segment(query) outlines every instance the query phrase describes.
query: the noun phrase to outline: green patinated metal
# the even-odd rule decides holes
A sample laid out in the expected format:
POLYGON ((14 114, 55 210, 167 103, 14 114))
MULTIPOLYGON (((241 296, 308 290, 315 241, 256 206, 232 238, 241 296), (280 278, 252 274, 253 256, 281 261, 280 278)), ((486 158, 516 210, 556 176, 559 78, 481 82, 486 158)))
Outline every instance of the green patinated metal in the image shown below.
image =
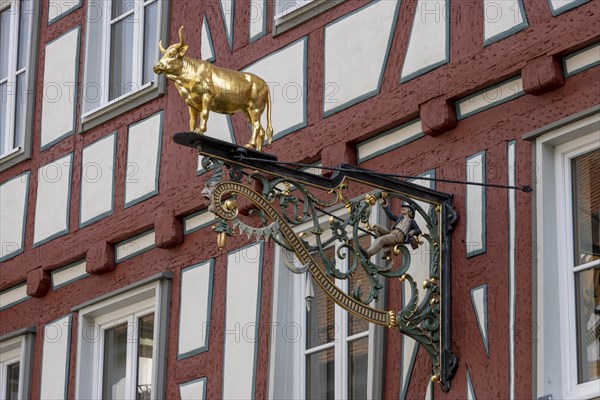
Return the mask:
POLYGON ((234 227, 251 236, 273 240, 281 247, 294 254, 301 265, 307 267, 291 272, 311 274, 318 286, 342 308, 367 321, 390 328, 396 328, 422 345, 432 361, 432 379, 441 383, 444 390, 449 390, 451 379, 457 366, 457 360, 450 348, 449 242, 452 226, 457 217, 451 205, 451 197, 407 182, 373 177, 361 170, 349 168, 342 176, 326 178, 275 165, 272 155, 264 155, 264 160, 257 159, 257 154, 227 143, 196 135, 176 134, 174 141, 197 149, 205 158, 205 168, 215 171, 203 193, 210 209, 219 219, 216 230, 232 236, 234 227), (394 246, 394 253, 378 263, 374 263, 361 246, 359 238, 371 228, 369 223, 373 207, 395 198, 406 205, 410 205, 425 223, 427 233, 419 235, 419 240, 429 242, 429 276, 420 292, 411 273, 411 253, 404 243, 394 246), (411 295, 401 310, 385 311, 369 305, 379 298, 385 279, 399 279, 409 285, 411 295), (359 269, 363 269, 369 281, 356 284, 349 294, 336 286, 334 280, 349 280, 359 269), (249 218, 240 216, 235 205, 242 197, 254 205, 253 214, 259 218, 249 218), (368 187, 369 195, 362 199, 346 200, 344 195, 354 189, 354 193, 368 187), (326 209, 331 210, 345 206, 346 212, 341 216, 326 218, 326 209), (295 232, 309 224, 314 243, 295 232), (347 259, 348 268, 343 271, 338 268, 338 259, 347 259), (222 180, 224 165, 229 168, 230 180, 222 180), (334 245, 338 250, 331 256, 324 250, 334 245), (420 204, 428 204, 425 210, 420 204))

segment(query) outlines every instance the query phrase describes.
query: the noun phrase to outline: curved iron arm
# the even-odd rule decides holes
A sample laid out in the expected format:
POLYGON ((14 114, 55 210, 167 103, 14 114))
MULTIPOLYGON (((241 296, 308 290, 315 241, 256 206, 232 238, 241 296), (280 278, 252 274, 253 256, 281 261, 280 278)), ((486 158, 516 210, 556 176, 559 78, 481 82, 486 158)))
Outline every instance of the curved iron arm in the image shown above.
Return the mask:
POLYGON ((322 290, 345 310, 367 321, 390 328, 396 328, 423 346, 432 361, 432 380, 441 383, 443 390, 448 390, 457 365, 457 357, 451 352, 450 320, 450 235, 457 216, 451 205, 451 196, 405 182, 369 174, 365 171, 347 166, 330 179, 276 165, 269 162, 261 163, 260 159, 272 161, 274 156, 191 133, 181 133, 174 136, 175 142, 197 149, 198 153, 209 157, 214 173, 202 194, 210 202, 209 209, 220 219, 215 227, 220 248, 224 246, 226 236, 234 235, 230 225, 251 236, 271 238, 284 248, 295 253, 302 268, 287 268, 296 274, 308 271, 322 290), (379 202, 387 202, 388 197, 394 197, 411 206, 425 221, 429 233, 418 237, 428 242, 431 253, 428 279, 423 284, 424 293, 420 298, 416 283, 410 274, 411 254, 404 243, 394 246, 394 257, 388 257, 382 266, 374 264, 359 244, 360 224, 371 230, 369 219, 371 208, 379 202), (412 296, 400 311, 383 311, 369 306, 383 286, 381 280, 387 278, 400 279, 410 287, 412 296), (356 286, 349 295, 335 285, 330 278, 349 279, 357 268, 363 268, 369 278, 370 293, 363 299, 361 286, 356 286), (236 200, 242 196, 256 207, 256 213, 260 218, 260 227, 250 226, 239 219, 236 200), (330 207, 341 204, 347 209, 347 216, 340 219, 329 218, 329 227, 323 227, 318 207, 330 207), (344 193, 350 184, 367 185, 373 190, 362 200, 347 200, 344 193), (311 222, 316 243, 312 244, 294 232, 294 228, 306 222, 311 222), (346 273, 337 269, 335 259, 349 257, 349 267, 346 273), (341 249, 330 260, 323 249, 337 242, 341 249), (233 181, 220 182, 223 176, 222 166, 230 167, 233 181), (329 192, 332 199, 324 200, 309 189, 329 192), (242 183, 242 169, 250 170, 247 184, 242 183), (429 203, 429 210, 422 209, 415 199, 429 203), (260 182, 258 191, 252 189, 253 182, 260 182), (327 229, 330 238, 322 237, 327 229), (394 262, 401 261, 395 269, 394 262))

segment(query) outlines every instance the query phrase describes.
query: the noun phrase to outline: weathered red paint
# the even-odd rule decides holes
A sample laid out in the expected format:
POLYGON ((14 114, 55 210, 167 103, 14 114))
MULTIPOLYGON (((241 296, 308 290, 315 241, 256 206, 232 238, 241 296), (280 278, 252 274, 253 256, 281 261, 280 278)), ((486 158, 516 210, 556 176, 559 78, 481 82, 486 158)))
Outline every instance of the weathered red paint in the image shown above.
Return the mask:
POLYGON ((173 213, 166 213, 168 214, 163 214, 156 217, 154 225, 155 233, 155 243, 158 248, 170 248, 178 245, 182 243, 184 239, 183 225, 180 219, 176 218, 173 213))
MULTIPOLYGON (((173 271, 167 362, 167 398, 178 398, 178 384, 204 376, 208 377, 207 398, 221 398, 225 310, 226 254, 248 242, 238 237, 228 240, 226 251, 217 252, 215 239, 209 227, 181 238, 180 218, 205 207, 199 195, 207 176, 196 176, 197 154, 172 143, 171 133, 187 130, 187 111, 170 84, 165 95, 82 134, 78 132, 43 152, 39 151, 42 95, 36 97, 32 159, 2 171, 1 183, 28 170, 31 174, 24 253, 3 263, 0 276, 0 291, 26 280, 33 294, 41 294, 49 272, 84 257, 91 276, 0 312, 0 335, 32 324, 38 327, 34 356, 32 397, 39 395, 43 324, 70 313, 72 307, 160 272, 173 271), (208 351, 183 360, 176 360, 181 268, 215 258, 213 300, 208 351), (163 116, 162 161, 158 195, 125 210, 123 206, 128 125, 162 110, 163 116), (78 227, 82 147, 117 131, 117 158, 115 174, 115 208, 112 215, 83 228, 78 227), (74 154, 69 233, 46 244, 32 248, 38 168, 69 153, 74 154), (158 247, 115 266, 113 244, 147 230, 155 229, 158 247)), ((266 149, 285 161, 310 162, 321 159, 324 165, 353 161, 352 145, 421 115, 424 127, 439 137, 427 136, 360 165, 381 172, 415 175, 435 168, 437 178, 465 179, 465 157, 486 149, 488 182, 506 183, 506 142, 516 140, 517 183, 531 183, 531 144, 520 139, 523 134, 597 104, 600 87, 598 66, 561 81, 559 58, 596 40, 600 22, 596 0, 553 18, 545 1, 523 0, 530 27, 514 35, 483 48, 482 1, 451 3, 451 30, 450 63, 400 85, 400 73, 416 6, 415 0, 402 2, 379 95, 323 119, 323 77, 324 25, 366 4, 361 1, 347 1, 274 38, 270 33, 251 44, 247 39, 249 15, 245 2, 235 2, 233 52, 227 43, 218 1, 171 1, 169 42, 176 40, 178 26, 185 25, 189 36, 199 38, 203 15, 208 19, 218 65, 240 69, 296 40, 308 35, 308 126, 275 142, 266 149), (527 95, 462 120, 452 122, 452 101, 521 73, 527 95)), ((508 394, 508 274, 507 194, 504 190, 487 189, 487 253, 466 259, 464 219, 457 222, 452 241, 452 309, 453 349, 461 360, 449 394, 435 387, 435 399, 463 398, 466 393, 466 371, 468 367, 478 398, 506 398, 508 394), (490 356, 486 357, 471 304, 470 288, 488 283, 490 356)), ((532 284, 531 196, 517 191, 516 303, 515 398, 532 398, 532 354, 537 328, 533 325, 531 288, 532 284)), ((263 273, 256 385, 256 398, 268 396, 268 381, 273 259, 273 244, 266 244, 263 273)), ((80 55, 85 55, 86 6, 47 26, 48 0, 41 3, 37 76, 38 91, 43 85, 45 44, 80 24, 80 55)), ((386 337, 384 398, 398 398, 399 391, 401 335, 389 330, 386 337)), ((427 355, 420 349, 408 391, 408 398, 422 398, 431 371, 427 355)), ((68 397, 74 398, 77 312, 73 316, 68 397)), ((435 189, 454 194, 455 208, 464 216, 465 195, 463 187, 439 182, 435 189)), ((400 284, 392 280, 388 286, 388 309, 400 309, 400 284)), ((237 143, 245 143, 250 135, 242 118, 233 118, 237 143)), ((199 57, 199 46, 191 47, 190 56, 199 57)), ((271 33, 272 21, 267 17, 267 30, 271 33)), ((79 68, 79 82, 83 81, 83 68, 79 68)), ((268 1, 269 16, 274 6, 268 1)), ((78 102, 77 119, 82 115, 78 102)))
POLYGON ((91 246, 86 253, 86 272, 93 275, 99 275, 114 271, 116 267, 115 260, 115 251, 112 243, 105 241, 100 241, 91 246))
POLYGON ((39 298, 45 296, 50 288, 51 284, 50 278, 50 274, 41 268, 37 268, 39 269, 32 270, 27 273, 27 285, 26 292, 28 296, 35 297, 39 298))
POLYGON ((523 88, 526 94, 540 94, 557 88, 564 85, 564 75, 562 63, 558 57, 554 56, 541 56, 527 63, 527 65, 522 69, 523 83, 523 88))
POLYGON ((439 96, 419 105, 422 129, 425 134, 432 136, 437 136, 453 129, 457 124, 455 107, 453 102, 450 101, 443 96, 439 96))

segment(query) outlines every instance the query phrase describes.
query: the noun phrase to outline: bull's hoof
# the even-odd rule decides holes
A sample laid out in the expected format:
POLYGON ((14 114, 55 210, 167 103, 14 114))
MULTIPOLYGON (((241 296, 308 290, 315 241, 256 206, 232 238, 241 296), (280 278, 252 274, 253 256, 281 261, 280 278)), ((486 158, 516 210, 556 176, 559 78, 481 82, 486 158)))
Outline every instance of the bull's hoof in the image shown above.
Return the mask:
POLYGON ((203 131, 199 128, 195 128, 197 129, 194 129, 194 133, 201 134, 201 135, 205 133, 205 131, 203 131))

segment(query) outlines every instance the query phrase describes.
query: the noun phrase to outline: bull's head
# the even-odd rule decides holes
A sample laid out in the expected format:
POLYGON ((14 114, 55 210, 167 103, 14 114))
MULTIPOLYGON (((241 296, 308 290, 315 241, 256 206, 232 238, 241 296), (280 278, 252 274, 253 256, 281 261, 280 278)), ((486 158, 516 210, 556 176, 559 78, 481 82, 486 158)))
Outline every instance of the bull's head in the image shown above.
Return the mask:
POLYGON ((183 31, 183 25, 179 30, 180 42, 171 45, 165 50, 162 44, 162 39, 159 43, 159 48, 163 56, 153 68, 154 72, 158 74, 166 73, 167 74, 177 75, 181 72, 183 65, 183 58, 188 48, 188 46, 184 44, 183 31))

